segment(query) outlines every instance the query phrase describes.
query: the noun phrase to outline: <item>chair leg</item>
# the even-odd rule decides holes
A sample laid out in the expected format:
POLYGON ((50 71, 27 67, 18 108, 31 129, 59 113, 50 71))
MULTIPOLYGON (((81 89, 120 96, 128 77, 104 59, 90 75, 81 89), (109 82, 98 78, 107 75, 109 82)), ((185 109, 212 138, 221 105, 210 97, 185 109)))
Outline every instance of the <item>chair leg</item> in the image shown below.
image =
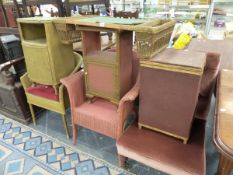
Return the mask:
POLYGON ((32 104, 29 104, 29 108, 32 116, 33 124, 36 125, 35 113, 34 112, 32 104))
POLYGON ((69 133, 67 125, 66 116, 62 114, 61 114, 63 121, 64 128, 66 133, 67 139, 69 139, 69 133))
POLYGON ((126 168, 126 157, 118 154, 118 162, 120 167, 125 168, 126 168))
POLYGON ((73 133, 73 145, 76 145, 77 133, 77 125, 75 124, 73 124, 73 129, 72 127, 73 133))

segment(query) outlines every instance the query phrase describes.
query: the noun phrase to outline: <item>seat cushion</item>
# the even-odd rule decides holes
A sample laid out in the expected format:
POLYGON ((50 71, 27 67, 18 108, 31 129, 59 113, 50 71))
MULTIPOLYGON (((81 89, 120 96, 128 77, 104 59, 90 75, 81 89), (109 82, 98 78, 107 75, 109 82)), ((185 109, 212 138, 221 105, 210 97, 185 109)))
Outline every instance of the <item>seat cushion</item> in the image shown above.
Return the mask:
POLYGON ((86 101, 80 106, 75 109, 74 119, 74 123, 90 129, 108 136, 111 137, 115 138, 117 129, 117 106, 110 102, 106 100, 100 98, 96 98, 93 102, 86 101))
POLYGON ((26 89, 26 92, 36 96, 44 97, 45 98, 56 101, 59 101, 59 99, 58 95, 55 94, 55 91, 53 87, 52 86, 40 85, 35 85, 37 86, 32 86, 26 89))
POLYGON ((174 175, 205 175, 205 148, 204 144, 205 130, 205 122, 202 120, 195 119, 192 130, 190 138, 187 144, 183 144, 181 140, 176 139, 157 132, 145 129, 139 129, 135 126, 131 126, 120 138, 117 142, 117 146, 118 154, 133 159, 137 161, 145 164, 151 167, 166 173, 174 175))

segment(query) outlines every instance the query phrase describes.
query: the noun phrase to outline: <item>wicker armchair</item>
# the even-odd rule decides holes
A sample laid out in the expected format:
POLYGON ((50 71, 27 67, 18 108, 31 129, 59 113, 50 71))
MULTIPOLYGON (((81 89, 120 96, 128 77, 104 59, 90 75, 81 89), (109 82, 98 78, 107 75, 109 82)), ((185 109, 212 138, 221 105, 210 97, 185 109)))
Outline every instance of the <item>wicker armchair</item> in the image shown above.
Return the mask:
MULTIPOLYGON (((33 105, 47 109, 55 112, 60 113, 63 120, 65 130, 67 137, 69 139, 69 135, 66 120, 65 111, 68 106, 69 106, 69 102, 68 97, 63 85, 59 85, 58 89, 58 95, 56 95, 54 89, 50 86, 38 85, 34 87, 28 76, 28 73, 25 73, 20 79, 26 94, 27 101, 29 105, 34 125, 36 124, 36 119, 35 115, 32 104, 33 105)), ((75 53, 76 62, 76 66, 74 70, 73 70, 71 74, 73 74, 79 70, 82 63, 82 58, 79 54, 75 53)))
MULTIPOLYGON (((73 136, 73 144, 76 144, 77 130, 77 125, 79 125, 90 129, 115 139, 119 138, 123 132, 125 122, 129 114, 134 111, 134 107, 133 103, 138 95, 139 89, 139 75, 135 84, 128 93, 125 94, 120 101, 119 106, 116 105, 106 100, 100 98, 96 98, 90 102, 90 100, 85 99, 84 75, 84 72, 79 72, 72 75, 61 80, 62 84, 64 84, 67 88, 70 100, 72 120, 73 136)), ((132 79, 134 80, 136 75, 138 75, 138 59, 134 59, 134 68, 132 79)))

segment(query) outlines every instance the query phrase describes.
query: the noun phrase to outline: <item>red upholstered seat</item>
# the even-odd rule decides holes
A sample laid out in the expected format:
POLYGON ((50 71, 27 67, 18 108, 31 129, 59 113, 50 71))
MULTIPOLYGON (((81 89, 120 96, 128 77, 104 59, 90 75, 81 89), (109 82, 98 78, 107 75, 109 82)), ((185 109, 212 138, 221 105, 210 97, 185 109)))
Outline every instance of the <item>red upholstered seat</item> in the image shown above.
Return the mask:
POLYGON ((56 95, 53 87, 51 86, 41 85, 37 85, 35 86, 31 86, 26 89, 27 93, 29 93, 33 95, 43 97, 51 100, 58 101, 59 101, 59 99, 58 95, 56 95))

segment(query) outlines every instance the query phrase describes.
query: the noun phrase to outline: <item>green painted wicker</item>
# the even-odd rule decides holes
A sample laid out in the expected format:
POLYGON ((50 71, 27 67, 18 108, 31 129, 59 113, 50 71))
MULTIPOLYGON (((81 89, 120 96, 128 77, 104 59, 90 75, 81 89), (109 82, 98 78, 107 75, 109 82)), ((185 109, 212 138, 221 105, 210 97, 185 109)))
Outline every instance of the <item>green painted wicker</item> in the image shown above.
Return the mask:
POLYGON ((60 18, 53 21, 55 25, 60 41, 64 44, 70 44, 81 40, 81 32, 75 29, 75 25, 71 24, 67 24, 66 21, 66 19, 70 19, 71 18, 72 20, 72 17, 68 18, 60 18))
POLYGON ((171 20, 155 20, 155 21, 144 23, 140 25, 135 26, 136 37, 137 49, 138 54, 141 59, 147 59, 152 57, 156 54, 160 52, 168 46, 170 39, 175 23, 175 21, 171 20))

